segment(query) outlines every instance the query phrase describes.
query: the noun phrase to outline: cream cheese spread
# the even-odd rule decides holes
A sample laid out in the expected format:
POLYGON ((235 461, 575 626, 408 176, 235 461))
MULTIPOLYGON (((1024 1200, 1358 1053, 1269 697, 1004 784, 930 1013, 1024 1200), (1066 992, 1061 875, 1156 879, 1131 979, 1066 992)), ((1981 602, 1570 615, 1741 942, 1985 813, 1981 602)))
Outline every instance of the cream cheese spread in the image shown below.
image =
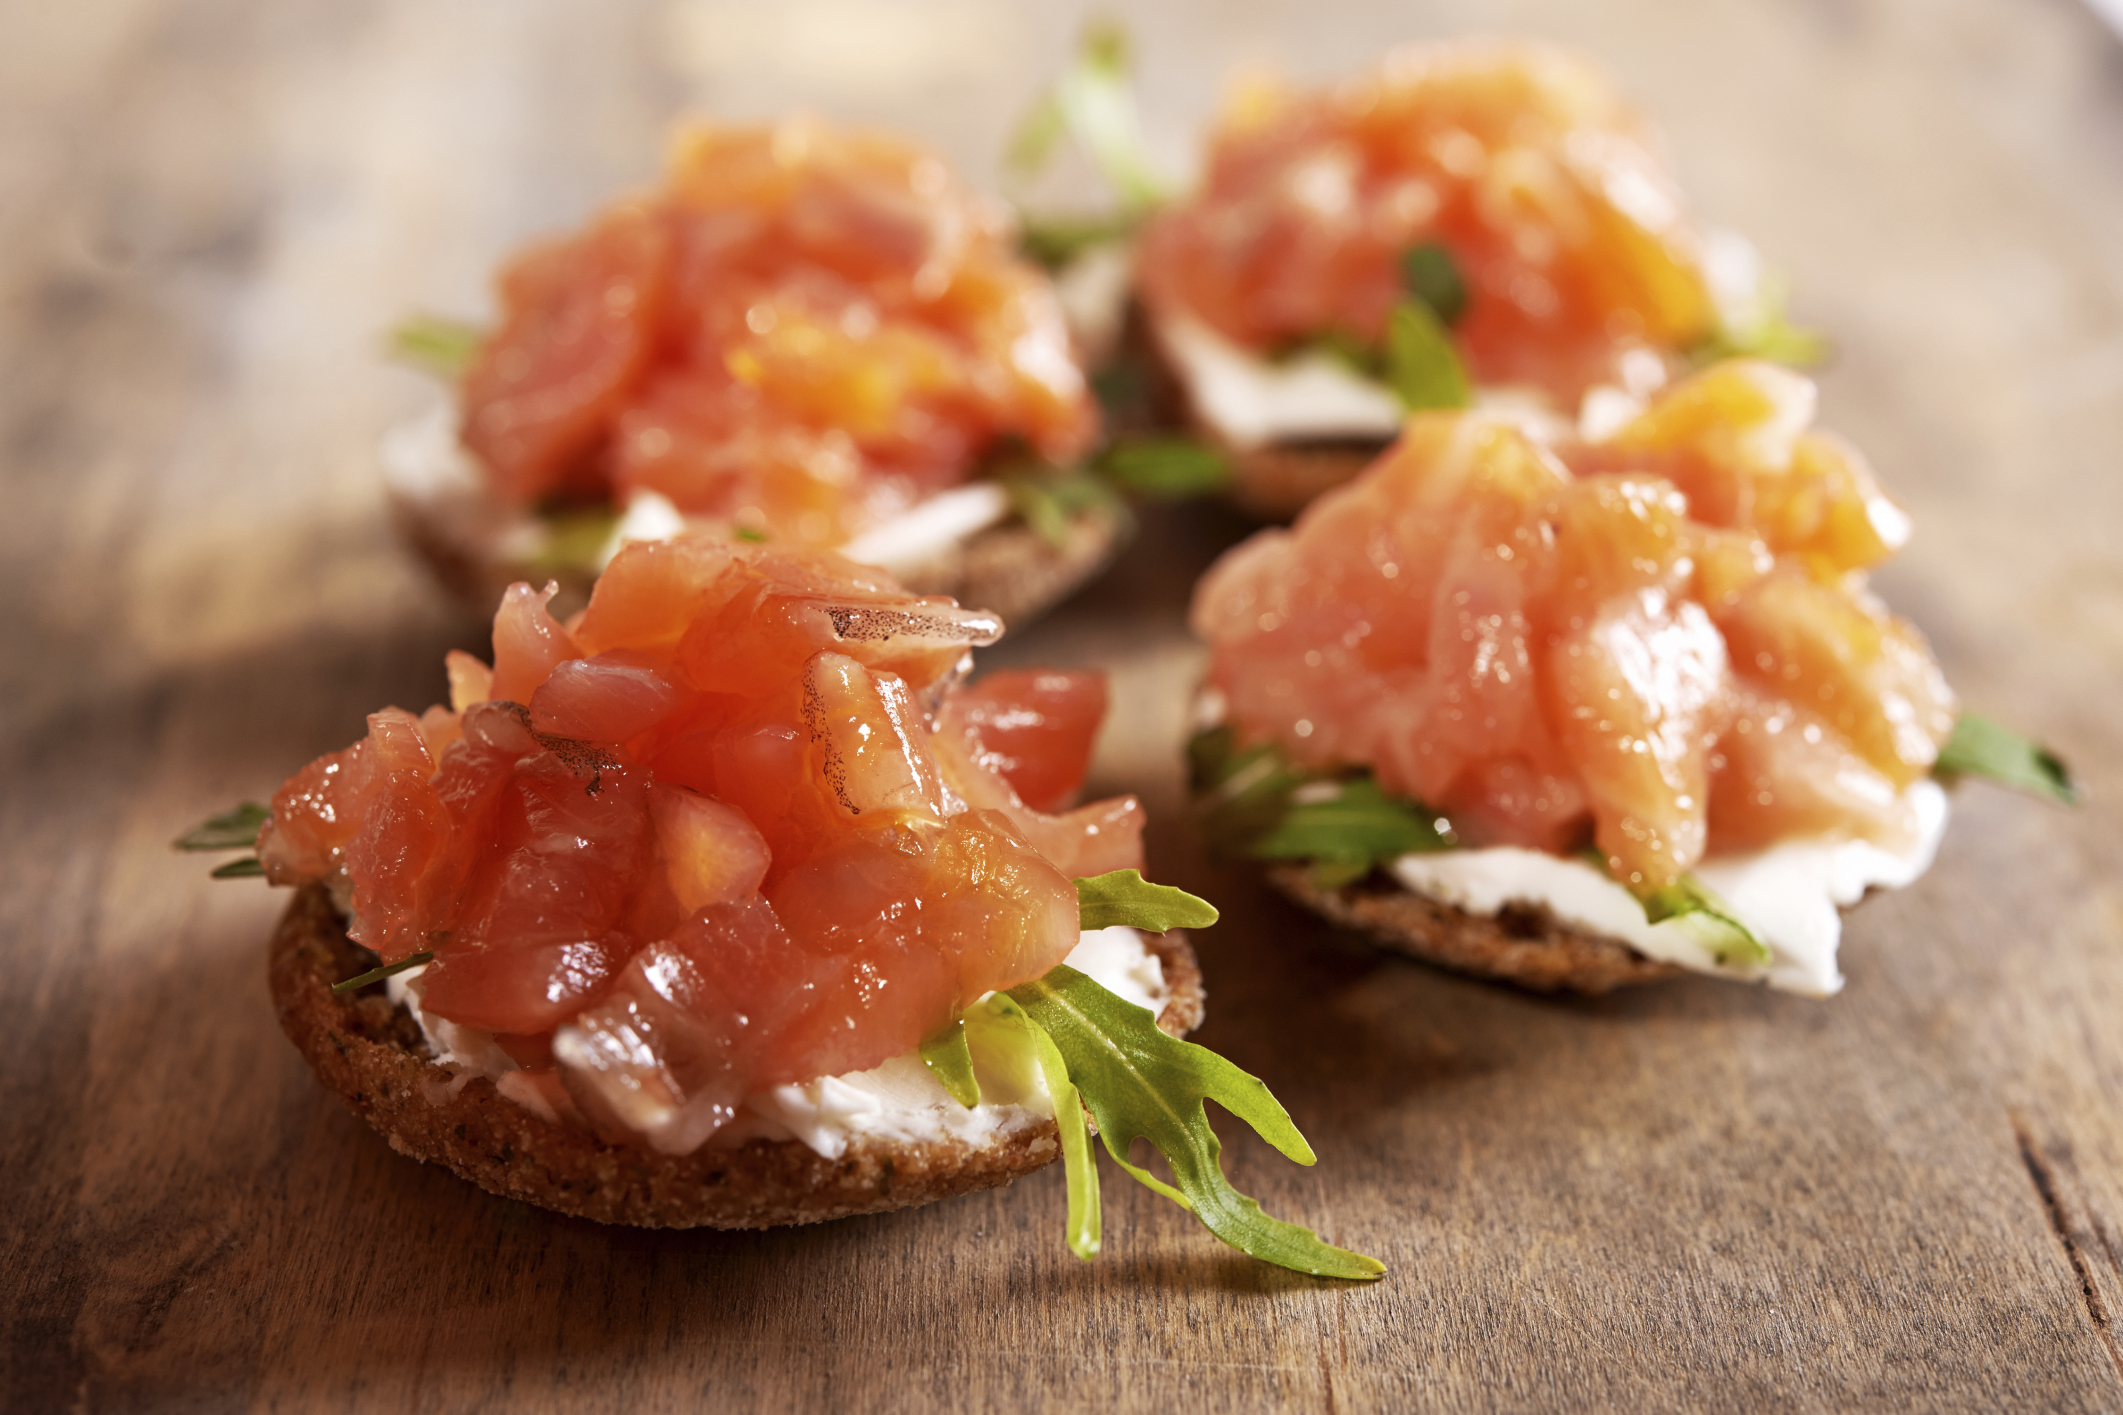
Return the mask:
MULTIPOLYGON (((746 1098, 735 1117, 716 1134, 713 1144, 735 1144, 751 1138, 796 1139, 826 1159, 838 1159, 857 1135, 902 1142, 956 1139, 976 1146, 1038 1124, 1054 1115, 1051 1100, 1036 1070, 1020 1075, 979 1068, 983 1104, 969 1109, 949 1096, 916 1054, 907 1053, 870 1070, 777 1087, 746 1098)), ((533 1089, 512 1082, 520 1070, 488 1035, 422 1012, 417 982, 425 967, 416 967, 385 980, 390 1000, 406 1007, 423 1032, 438 1064, 459 1069, 459 1085, 478 1074, 492 1078, 503 1095, 551 1120, 553 1116, 533 1089)), ((1171 996, 1159 960, 1133 928, 1085 931, 1065 961, 1122 999, 1159 1013, 1171 996)))
POLYGON ((1821 997, 1839 991, 1844 982, 1836 961, 1841 931, 1839 908, 1856 904, 1871 887, 1899 888, 1930 868, 1949 814, 1946 793, 1927 779, 1904 792, 1918 825, 1915 841, 1904 851, 1891 851, 1862 840, 1789 840, 1749 854, 1710 857, 1692 872, 1773 955, 1765 965, 1720 961, 1721 928, 1699 916, 1682 916, 1651 925, 1642 906, 1625 888, 1585 861, 1512 846, 1401 855, 1389 868, 1404 887, 1477 915, 1493 916, 1509 904, 1540 906, 1571 927, 1623 941, 1645 956, 1720 976, 1762 981, 1784 990, 1821 997))
MULTIPOLYGON (((1186 389, 1196 416, 1228 444, 1242 451, 1277 442, 1322 439, 1391 440, 1407 414, 1390 391, 1325 352, 1309 351, 1275 362, 1232 342, 1205 322, 1183 311, 1157 317, 1153 324, 1163 352, 1186 389)), ((1773 286, 1754 247, 1737 233, 1713 228, 1704 233, 1704 273, 1721 328, 1745 332, 1760 328, 1772 315, 1773 286)), ((1644 409, 1646 397, 1666 382, 1666 362, 1650 349, 1638 349, 1625 358, 1619 381, 1588 390, 1576 417, 1578 435, 1589 441, 1603 440, 1644 409)), ((1771 465, 1780 465, 1775 444, 1787 444, 1811 417, 1810 383, 1804 394, 1780 399, 1780 417, 1759 432, 1766 445, 1756 451, 1771 465)), ((1475 390, 1476 406, 1557 418, 1557 412, 1536 391, 1484 385, 1475 390)))
MULTIPOLYGON (((478 467, 457 438, 454 409, 446 403, 391 429, 382 440, 380 454, 386 486, 397 500, 414 509, 449 542, 475 552, 479 559, 503 563, 531 563, 546 552, 551 534, 546 523, 526 509, 506 507, 489 496, 478 467)), ((993 481, 976 481, 932 495, 837 549, 845 558, 902 574, 916 569, 1013 514, 1007 490, 993 481)), ((668 540, 688 529, 688 520, 665 496, 644 489, 630 498, 594 562, 600 571, 627 542, 668 540)))
POLYGON ((1341 438, 1387 441, 1398 434, 1406 412, 1393 394, 1322 351, 1307 351, 1275 363, 1235 344, 1201 320, 1181 313, 1159 318, 1156 327, 1162 348, 1187 390, 1196 415, 1227 443, 1243 451, 1276 441, 1341 438))
MULTIPOLYGON (((1237 345, 1200 320, 1181 313, 1158 320, 1158 340, 1187 391, 1195 416, 1228 445, 1243 451, 1278 442, 1341 439, 1386 443, 1397 436, 1408 413, 1394 394, 1330 354, 1312 349, 1275 362, 1237 345)), ((1525 426, 1534 435, 1553 439, 1567 434, 1572 426, 1539 389, 1514 385, 1484 385, 1474 389, 1474 405, 1478 410, 1525 426)))

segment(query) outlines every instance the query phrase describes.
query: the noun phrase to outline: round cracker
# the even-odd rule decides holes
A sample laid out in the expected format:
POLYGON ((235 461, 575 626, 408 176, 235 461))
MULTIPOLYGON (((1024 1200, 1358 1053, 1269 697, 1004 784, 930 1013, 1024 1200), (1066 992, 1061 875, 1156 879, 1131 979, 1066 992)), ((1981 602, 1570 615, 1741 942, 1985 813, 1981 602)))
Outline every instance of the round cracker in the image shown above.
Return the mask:
MULTIPOLYGON (((976 533, 897 576, 912 593, 948 595, 964 607, 992 611, 1013 627, 1028 622, 1064 600, 1113 561, 1125 538, 1127 520, 1119 511, 1092 509, 1074 515, 1060 541, 1046 539, 1016 517, 976 533)), ((479 530, 483 523, 434 514, 429 504, 392 489, 389 500, 393 523, 451 597, 475 617, 490 617, 508 585, 520 580, 539 585, 555 580, 561 588, 549 609, 562 619, 586 605, 596 575, 583 568, 538 564, 493 554, 493 538, 479 530)))
MULTIPOLYGON (((907 1143, 857 1135, 837 1160, 823 1157, 798 1141, 758 1139, 677 1156, 602 1141, 587 1130, 550 1122, 503 1097, 491 1081, 436 1064, 410 1012, 387 999, 380 984, 335 998, 331 985, 373 966, 372 957, 352 942, 324 887, 312 884, 296 893, 269 944, 269 982, 280 1024, 322 1082, 403 1155, 439 1163, 490 1192, 595 1221, 657 1227, 761 1228, 888 1211, 1008 1183, 1058 1158, 1057 1130, 1052 1120, 1034 1122, 979 1147, 953 1138, 907 1143)), ((1177 1036, 1200 1024, 1205 1003, 1199 970, 1185 938, 1178 933, 1145 938, 1162 963, 1172 998, 1158 1019, 1161 1028, 1177 1036)))
POLYGON ((1557 920, 1544 906, 1514 905, 1493 916, 1475 915, 1375 875, 1335 889, 1321 889, 1304 864, 1268 868, 1269 881, 1289 897, 1340 925, 1364 932, 1394 950, 1443 967, 1542 991, 1568 991, 1594 995, 1683 973, 1678 965, 1648 958, 1621 940, 1576 929, 1557 920))

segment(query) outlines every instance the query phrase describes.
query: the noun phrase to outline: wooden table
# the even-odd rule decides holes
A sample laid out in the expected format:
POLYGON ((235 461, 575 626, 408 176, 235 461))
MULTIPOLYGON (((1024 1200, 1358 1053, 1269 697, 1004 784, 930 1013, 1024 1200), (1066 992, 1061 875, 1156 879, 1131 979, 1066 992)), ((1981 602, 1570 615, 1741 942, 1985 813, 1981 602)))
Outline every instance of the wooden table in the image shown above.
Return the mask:
POLYGON ((1084 1266, 1062 1248, 1059 1175, 905 1214, 767 1234, 625 1232, 547 1216, 398 1157, 316 1086, 272 1022, 261 945, 282 900, 255 883, 215 885, 165 844, 180 827, 357 735, 366 709, 441 695, 440 652, 481 636, 449 615, 384 527, 372 455, 380 431, 433 395, 377 358, 380 329, 411 306, 477 312, 496 255, 653 171, 660 128, 684 104, 753 115, 801 105, 914 130, 985 179, 1005 125, 1074 34, 1076 9, 962 0, 623 3, 83 0, 14 8, 0 47, 0 725, 0 1245, 0 1408, 507 1408, 1401 1407, 2123 1408, 2123 553, 2123 46, 2066 0, 1687 4, 1178 4, 1137 15, 1154 140, 1175 169, 1230 67, 1269 60, 1307 76, 1346 71, 1393 37, 1494 26, 1544 33, 1598 54, 1662 123, 1700 210, 1751 235, 1794 278, 1800 314, 1836 335, 1825 417, 1868 450, 1921 529, 1880 585, 1925 628, 1966 699, 2065 750, 2096 795, 2078 814, 1970 788, 1934 874, 1850 920, 1845 994, 1827 1003, 1695 980, 1593 1002, 1542 999, 1379 958, 1205 859, 1179 819, 1180 701, 1198 662, 1181 622, 1191 577, 1245 528, 1224 514, 1154 516, 1136 558, 998 656, 1110 667, 1121 709, 1094 784, 1142 791, 1153 811, 1152 871, 1217 899, 1227 921, 1201 940, 1213 1001, 1204 1039, 1270 1079, 1320 1149, 1314 1171, 1234 1141, 1228 1165, 1242 1189, 1392 1266, 1377 1286, 1327 1286, 1249 1263, 1108 1170, 1108 1253, 1084 1266))

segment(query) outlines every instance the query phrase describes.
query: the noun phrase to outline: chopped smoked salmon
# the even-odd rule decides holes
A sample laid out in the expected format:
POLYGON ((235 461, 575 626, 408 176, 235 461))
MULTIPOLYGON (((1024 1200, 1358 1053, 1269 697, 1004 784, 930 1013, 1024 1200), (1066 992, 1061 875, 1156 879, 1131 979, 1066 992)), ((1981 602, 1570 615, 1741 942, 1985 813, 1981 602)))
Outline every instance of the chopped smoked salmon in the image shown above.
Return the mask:
POLYGON ((966 688, 967 649, 999 637, 1001 622, 943 599, 910 597, 883 575, 820 553, 747 546, 702 533, 622 550, 581 614, 562 624, 546 613, 547 592, 515 585, 496 614, 494 666, 451 655, 451 708, 372 714, 366 738, 301 770, 276 794, 259 855, 276 884, 331 880, 351 906, 350 935, 388 960, 432 951, 420 988, 425 1011, 485 1033, 531 1070, 554 1068, 577 1110, 611 1133, 687 1149, 713 1134, 743 1096, 765 1086, 870 1067, 911 1049, 980 995, 1045 974, 1078 942, 1075 876, 1141 867, 1141 809, 1131 796, 1061 812, 1081 782, 1106 696, 1102 680, 1083 673, 1004 673, 966 688))
POLYGON ((1663 362, 1713 332, 1715 311, 1700 240, 1643 124, 1595 69, 1565 54, 1533 45, 1472 42, 1400 49, 1364 76, 1313 93, 1254 87, 1227 113, 1213 139, 1200 192, 1157 216, 1141 243, 1140 287, 1155 314, 1191 314, 1242 347, 1265 353, 1333 334, 1378 346, 1395 304, 1407 296, 1402 259, 1418 246, 1442 246, 1465 282, 1466 304, 1452 334, 1478 383, 1534 386, 1573 410, 1586 389, 1606 382, 1636 388, 1664 378, 1663 362))
POLYGON ((967 476, 982 457, 1013 439, 1058 462, 1082 453, 1097 436, 1097 416, 1047 276, 1014 255, 1014 229, 1006 213, 959 182, 936 157, 900 140, 799 119, 760 129, 691 125, 674 140, 661 187, 618 203, 577 233, 521 253, 499 278, 502 320, 463 379, 463 439, 505 501, 624 500, 637 488, 658 491, 691 517, 764 532, 777 541, 832 546, 967 476))
POLYGON ((1927 772, 1954 725, 1955 701, 1919 632, 1878 605, 1863 572, 1907 537, 1907 517, 1885 497, 1855 451, 1812 430, 1812 384, 1771 364, 1733 360, 1678 383, 1605 440, 1548 442, 1528 425, 1494 413, 1423 413, 1362 477, 1315 502, 1290 530, 1266 530, 1227 554, 1197 586, 1192 623, 1211 648, 1210 676, 1242 738, 1275 740, 1296 761, 1315 768, 1369 767, 1384 788, 1447 815, 1466 844, 1514 844, 1560 852, 1595 844, 1618 879, 1645 888, 1670 884, 1708 853, 1754 849, 1793 836, 1862 837, 1899 846, 1913 827, 1902 789, 1927 772))

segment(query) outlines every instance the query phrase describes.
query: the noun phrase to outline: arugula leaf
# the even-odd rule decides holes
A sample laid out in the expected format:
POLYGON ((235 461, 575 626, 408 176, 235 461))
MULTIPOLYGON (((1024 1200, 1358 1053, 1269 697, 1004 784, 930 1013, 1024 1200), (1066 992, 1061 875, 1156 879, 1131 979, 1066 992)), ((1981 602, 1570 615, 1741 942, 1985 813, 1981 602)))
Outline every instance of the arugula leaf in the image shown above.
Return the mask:
POLYGON ((1095 1161, 1083 1112, 1084 1106, 1066 1059, 1047 1030, 1028 1015, 1011 994, 996 993, 969 1009, 964 1016, 970 1038, 986 1055, 1003 1054, 1020 1063, 1027 1058, 1037 1066, 1053 1104, 1067 1183, 1067 1240, 1072 1251, 1083 1260, 1095 1256, 1101 1246, 1102 1210, 1095 1161))
MULTIPOLYGON (((1384 344, 1375 348, 1341 329, 1328 330, 1279 350, 1276 358, 1287 358, 1306 351, 1320 352, 1342 362, 1360 377, 1386 385, 1408 411, 1469 406, 1472 401, 1472 385, 1443 318, 1424 297, 1410 296, 1399 301, 1390 313, 1384 344)), ((1450 301, 1441 289, 1439 297, 1450 301)))
POLYGON ((260 860, 254 856, 237 859, 224 864, 210 871, 210 878, 217 879, 262 877, 265 872, 260 860))
POLYGON ((597 569, 599 559, 619 520, 619 513, 612 507, 572 508, 564 509, 540 509, 539 516, 546 530, 544 543, 530 561, 531 567, 541 572, 597 569))
POLYGON ((1092 388, 1108 426, 1132 426, 1156 421, 1154 374, 1145 353, 1122 344, 1105 365, 1089 371, 1092 388))
POLYGON ((1174 887, 1147 882, 1135 868, 1074 880, 1079 900, 1079 928, 1085 931, 1120 926, 1160 933, 1176 928, 1206 928, 1217 922, 1219 912, 1204 900, 1174 887))
POLYGON ((1337 781, 1322 781, 1295 791, 1278 822, 1250 845, 1249 852, 1259 858, 1282 859, 1300 858, 1369 862, 1418 851, 1437 851, 1452 846, 1438 828, 1436 816, 1404 800, 1387 795, 1368 774, 1337 781))
POLYGON ((1057 548, 1067 544, 1072 523, 1081 514, 1100 513, 1121 517, 1126 514, 1113 489, 1099 478, 1079 471, 1067 475, 1005 474, 1001 479, 1013 508, 1042 539, 1057 548))
POLYGON ((1727 911, 1727 905, 1691 874, 1671 885, 1637 894, 1649 923, 1655 925, 1671 919, 1693 917, 1711 925, 1710 936, 1702 940, 1711 947, 1718 966, 1766 966, 1773 961, 1773 952, 1745 925, 1727 911))
POLYGON ((1020 248, 1023 254, 1049 271, 1060 270, 1090 248, 1129 237, 1140 223, 1140 216, 1128 215, 1111 217, 1023 216, 1020 222, 1020 248))
POLYGON ((1375 382, 1382 382, 1385 378, 1385 359, 1382 349, 1369 344, 1342 329, 1331 329, 1321 333, 1295 342, 1270 354, 1271 361, 1282 362, 1303 353, 1312 352, 1323 354, 1341 363, 1359 376, 1375 382))
POLYGON ((1265 1084, 1213 1052, 1162 1033, 1150 1012, 1118 998, 1078 971, 1061 964, 1043 977, 1008 992, 1052 1043, 1097 1121, 1108 1155, 1139 1181, 1184 1204, 1220 1239, 1253 1257, 1315 1276, 1370 1280, 1383 1274, 1384 1266, 1376 1260, 1330 1245, 1306 1228, 1266 1216, 1255 1201, 1233 1190, 1221 1169, 1219 1145, 1202 1104, 1212 1098, 1245 1121, 1288 1158, 1310 1166, 1317 1158, 1265 1084), (1178 1182, 1176 1191, 1127 1160, 1128 1149, 1140 1137, 1164 1153, 1178 1182))
MULTIPOLYGON (((1449 822, 1418 802, 1387 794, 1368 772, 1335 776, 1307 772, 1289 763, 1272 741, 1239 750, 1233 729, 1223 726, 1197 734, 1188 745, 1196 818, 1211 846, 1225 853, 1260 859, 1308 861, 1312 883, 1327 891, 1355 882, 1400 855, 1458 848, 1449 822)), ((1701 882, 1689 876, 1668 887, 1636 895, 1653 925, 1671 918, 1695 918, 1699 935, 1722 965, 1768 965, 1772 951, 1701 882)), ((1609 863, 1600 851, 1587 849, 1582 857, 1605 875, 1609 863)))
POLYGON ((1168 188, 1148 158, 1133 91, 1131 46, 1126 29, 1114 21, 1099 21, 1086 27, 1073 60, 1054 84, 1037 99, 1012 136, 1005 159, 1010 168, 1030 177, 1045 167, 1063 136, 1073 139, 1121 197, 1124 207, 1137 214, 1165 200, 1168 188))
POLYGON ((963 1016, 953 1019, 949 1025, 923 1042, 918 1053, 925 1066, 947 1092, 965 1108, 971 1109, 981 1104, 981 1091, 974 1069, 965 1020, 963 1016))
POLYGON ((1442 324, 1448 327, 1455 325, 1464 314, 1468 299, 1468 290, 1457 264, 1447 248, 1435 241, 1409 248, 1401 255, 1400 266, 1403 282, 1408 291, 1432 310, 1442 324))
POLYGON ((1449 824, 1419 803, 1388 795, 1367 772, 1336 776, 1308 772, 1291 764, 1274 743, 1266 742, 1241 750, 1230 727, 1221 727, 1198 734, 1189 745, 1197 822, 1211 845, 1224 852, 1256 858, 1312 860, 1314 881, 1324 888, 1335 888, 1361 878, 1379 864, 1405 853, 1454 848, 1449 824))
POLYGON ((1032 106, 1023 114, 1008 140, 1004 156, 1005 167, 1024 176, 1035 176, 1046 168, 1059 144, 1068 132, 1069 120, 1056 88, 1049 88, 1038 95, 1032 106))
POLYGON ((2035 796, 2069 805, 2080 803, 2082 796, 2065 763, 2054 753, 1985 718, 1964 711, 1934 764, 1933 774, 1950 782, 1964 776, 1977 776, 2035 796))
POLYGON ((1413 298, 1399 301, 1389 317, 1384 353, 1384 381, 1408 410, 1467 407, 1472 400, 1469 379, 1444 323, 1427 303, 1413 298))
POLYGON ((423 950, 392 963, 385 964, 333 985, 330 992, 336 996, 383 980, 396 974, 431 961, 434 956, 432 950, 423 950))
POLYGON ((484 331, 470 323, 432 315, 416 314, 406 318, 391 330, 388 337, 388 350, 392 358, 419 368, 444 381, 455 382, 463 376, 476 356, 486 336, 484 331))
POLYGON ((1232 853, 1244 853, 1251 842, 1274 828, 1288 809, 1290 793, 1308 780, 1308 775, 1290 764, 1271 741, 1240 750, 1234 730, 1226 726, 1199 732, 1187 745, 1198 824, 1212 847, 1232 853))
POLYGON ((268 808, 253 802, 244 802, 235 807, 208 819, 174 840, 172 846, 180 850, 199 852, 251 848, 270 813, 268 808))
POLYGON ((1183 500, 1223 490, 1232 475, 1229 461, 1221 452, 1197 439, 1180 435, 1120 439, 1099 455, 1094 468, 1109 481, 1124 490, 1157 499, 1183 500))
POLYGON ((1716 329, 1688 352, 1689 362, 1699 368, 1733 357, 1756 357, 1798 368, 1812 368, 1824 362, 1831 351, 1828 339, 1818 332, 1790 324, 1786 312, 1788 293, 1782 281, 1766 274, 1758 285, 1752 319, 1744 324, 1727 323, 1722 317, 1716 329))

